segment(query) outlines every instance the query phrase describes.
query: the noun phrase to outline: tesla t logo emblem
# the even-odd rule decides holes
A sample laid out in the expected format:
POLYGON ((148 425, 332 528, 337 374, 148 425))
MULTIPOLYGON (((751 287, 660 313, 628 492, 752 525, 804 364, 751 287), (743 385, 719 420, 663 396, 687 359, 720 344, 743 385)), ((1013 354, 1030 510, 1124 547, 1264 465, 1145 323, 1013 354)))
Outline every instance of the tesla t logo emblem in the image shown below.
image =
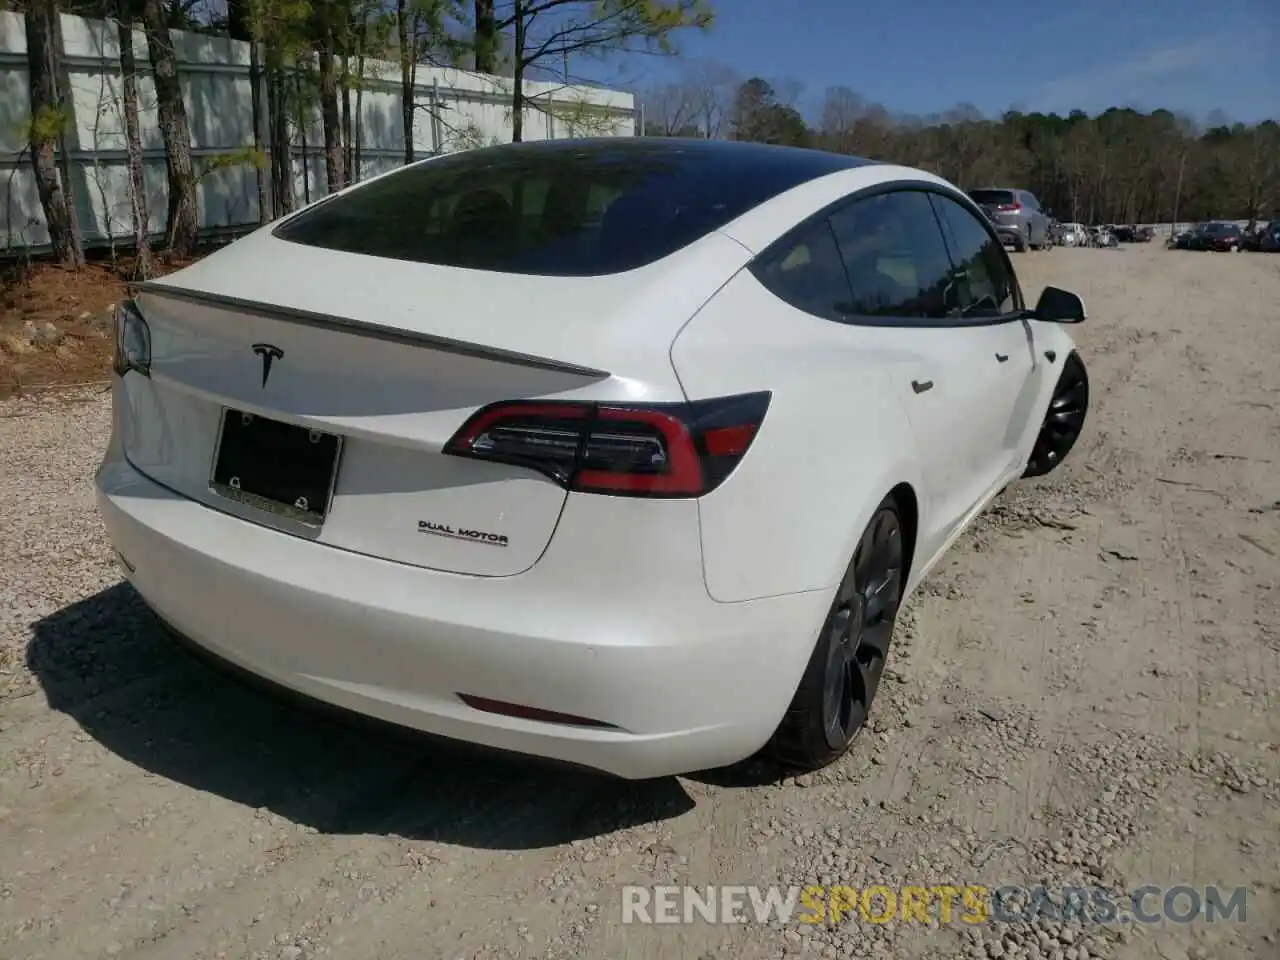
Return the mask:
POLYGON ((270 374, 273 361, 282 358, 283 352, 276 346, 265 343, 253 344, 252 350, 255 354, 261 357, 263 363, 262 374, 262 387, 265 387, 270 374))

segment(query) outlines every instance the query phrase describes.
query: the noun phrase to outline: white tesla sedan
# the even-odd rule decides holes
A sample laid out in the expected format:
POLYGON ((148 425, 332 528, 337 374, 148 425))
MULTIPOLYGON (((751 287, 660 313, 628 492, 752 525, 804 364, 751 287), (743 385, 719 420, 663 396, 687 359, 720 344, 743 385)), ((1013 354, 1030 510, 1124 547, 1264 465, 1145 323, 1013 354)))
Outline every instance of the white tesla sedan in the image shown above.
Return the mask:
POLYGON ((118 312, 113 438, 96 478, 99 506, 127 577, 169 630, 219 659, 307 697, 438 735, 641 778, 728 765, 769 746, 788 764, 816 768, 844 754, 872 706, 901 603, 977 513, 1012 480, 1053 470, 1080 435, 1089 399, 1086 372, 1063 325, 1085 319, 1079 297, 1051 287, 1028 309, 1007 255, 982 212, 956 187, 926 172, 825 153, 752 144, 652 139, 604 139, 501 146, 431 159, 357 185, 268 226, 163 279, 141 285, 118 312))

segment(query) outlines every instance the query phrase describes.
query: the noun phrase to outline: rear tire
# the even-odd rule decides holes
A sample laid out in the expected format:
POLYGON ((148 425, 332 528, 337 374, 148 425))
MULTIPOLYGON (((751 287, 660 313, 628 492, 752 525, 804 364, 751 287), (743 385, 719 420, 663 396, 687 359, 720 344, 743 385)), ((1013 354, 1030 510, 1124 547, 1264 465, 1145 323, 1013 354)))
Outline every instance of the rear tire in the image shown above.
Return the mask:
POLYGON ((907 559, 901 515, 895 498, 891 494, 878 506, 860 540, 836 594, 796 693, 770 744, 769 752, 783 764, 808 770, 823 768, 845 755, 865 723, 883 675, 902 594, 907 559))

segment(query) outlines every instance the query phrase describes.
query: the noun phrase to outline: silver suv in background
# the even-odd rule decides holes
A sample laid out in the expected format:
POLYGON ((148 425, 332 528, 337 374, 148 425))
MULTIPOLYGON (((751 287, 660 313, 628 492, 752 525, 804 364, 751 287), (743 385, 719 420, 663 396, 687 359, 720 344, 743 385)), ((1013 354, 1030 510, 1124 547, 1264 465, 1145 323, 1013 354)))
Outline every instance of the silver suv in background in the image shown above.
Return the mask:
POLYGON ((981 188, 968 191, 970 198, 984 210, 1004 242, 1013 245, 1017 251, 1024 252, 1029 249, 1047 249, 1050 245, 1050 217, 1042 210, 1036 197, 1028 191, 1015 188, 981 188))

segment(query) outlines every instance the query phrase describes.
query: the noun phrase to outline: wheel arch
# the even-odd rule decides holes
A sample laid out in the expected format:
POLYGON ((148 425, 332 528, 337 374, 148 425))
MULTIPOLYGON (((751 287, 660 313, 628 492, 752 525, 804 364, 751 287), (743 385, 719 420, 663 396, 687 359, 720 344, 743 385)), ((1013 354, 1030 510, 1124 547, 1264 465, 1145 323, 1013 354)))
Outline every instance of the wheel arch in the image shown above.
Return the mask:
POLYGON ((920 515, 919 502, 915 491, 911 484, 904 481, 894 486, 889 492, 898 505, 904 540, 904 558, 903 585, 909 583, 914 561, 920 526, 920 515))
MULTIPOLYGON (((1065 455, 1047 470, 1033 468, 1032 462, 1054 396, 1069 367, 1074 364, 1079 366, 1085 384, 1086 398, 1085 421, 1080 432, 1087 426, 1092 402, 1088 364, 1074 343, 1069 339, 1061 367, 1056 376, 1050 379, 1044 391, 1043 401, 1036 408, 1039 412, 1038 419, 1028 432, 1029 436, 1024 439, 1024 449, 1022 479, 1031 479, 1044 476, 1057 470, 1065 460, 1065 455)), ((1078 436, 1072 442, 1072 449, 1078 440, 1078 436)))
POLYGON ((905 538, 904 555, 906 566, 903 579, 904 586, 909 582, 910 573, 914 569, 925 507, 921 502, 919 493, 920 483, 904 478, 908 473, 904 470, 885 476, 879 483, 865 488, 866 495, 858 498, 858 510, 847 528, 847 534, 837 556, 830 558, 830 590, 836 588, 851 562, 860 540, 876 511, 885 499, 892 496, 898 508, 905 538))

